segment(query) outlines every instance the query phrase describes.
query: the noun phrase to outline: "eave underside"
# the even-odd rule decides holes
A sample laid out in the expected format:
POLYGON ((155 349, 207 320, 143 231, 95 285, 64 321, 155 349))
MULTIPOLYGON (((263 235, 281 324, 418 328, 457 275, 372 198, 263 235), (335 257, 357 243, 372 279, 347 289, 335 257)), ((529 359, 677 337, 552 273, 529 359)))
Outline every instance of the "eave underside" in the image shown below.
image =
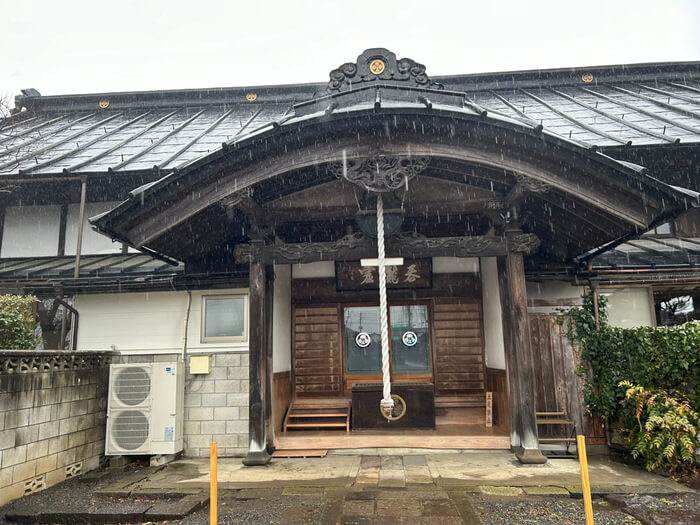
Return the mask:
POLYGON ((431 156, 428 169, 402 193, 406 214, 403 231, 432 236, 482 234, 493 228, 517 227, 541 237, 545 257, 555 260, 566 260, 631 233, 640 233, 653 224, 681 211, 664 185, 640 173, 622 169, 611 159, 564 144, 548 143, 534 133, 514 133, 510 130, 478 124, 461 129, 453 120, 444 121, 434 115, 403 115, 392 118, 361 120, 342 130, 332 121, 309 126, 294 133, 295 150, 283 136, 273 134, 233 153, 248 162, 244 165, 223 156, 196 177, 173 179, 170 190, 152 193, 150 189, 134 198, 159 200, 149 211, 124 214, 115 232, 137 246, 143 245, 183 261, 207 248, 222 258, 257 230, 266 230, 286 242, 335 241, 354 228, 359 199, 357 188, 338 180, 328 169, 329 161, 337 162, 341 156, 360 157, 373 154, 431 156), (313 189, 334 184, 338 192, 353 196, 343 205, 332 206, 323 198, 314 198, 313 189), (433 186, 452 184, 462 199, 431 197, 433 186), (417 118, 421 119, 421 133, 415 132, 417 118), (343 139, 349 128, 353 139, 343 139), (363 143, 358 143, 360 129, 363 143), (386 131, 389 121, 393 129, 386 131))

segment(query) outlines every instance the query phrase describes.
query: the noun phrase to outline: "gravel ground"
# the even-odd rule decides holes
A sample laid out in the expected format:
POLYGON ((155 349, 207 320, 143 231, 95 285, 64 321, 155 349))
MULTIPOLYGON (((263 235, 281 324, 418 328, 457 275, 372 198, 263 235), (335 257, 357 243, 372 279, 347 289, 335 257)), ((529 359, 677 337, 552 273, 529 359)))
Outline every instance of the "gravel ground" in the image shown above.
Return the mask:
POLYGON ((158 500, 142 499, 109 498, 94 495, 94 493, 145 467, 145 465, 138 463, 133 463, 127 470, 115 471, 107 473, 98 479, 92 479, 88 482, 86 478, 80 477, 66 480, 50 488, 11 502, 4 506, 0 507, 0 524, 8 523, 4 515, 19 511, 23 512, 34 509, 45 512, 49 509, 55 509, 59 508, 63 511, 79 512, 92 511, 99 511, 105 514, 128 512, 137 512, 141 509, 150 507, 155 504, 158 500))
POLYGON ((607 499, 617 506, 624 507, 626 511, 636 517, 646 525, 695 525, 700 523, 700 494, 696 492, 684 494, 659 496, 643 495, 609 496, 607 499))
MULTIPOLYGON (((565 497, 520 496, 516 497, 496 497, 477 494, 470 496, 475 509, 481 518, 485 525, 514 525, 518 524, 547 525, 585 525, 585 517, 583 501, 565 497)), ((597 525, 625 525, 640 524, 638 520, 604 501, 594 501, 594 520, 597 525)))
MULTIPOLYGON (((239 525, 250 524, 258 525, 265 524, 276 524, 303 525, 320 523, 322 513, 326 498, 325 494, 296 496, 296 495, 271 496, 263 498, 240 499, 235 492, 227 492, 219 495, 218 518, 218 523, 239 525)), ((204 525, 209 523, 209 507, 207 506, 176 523, 184 525, 204 525)))

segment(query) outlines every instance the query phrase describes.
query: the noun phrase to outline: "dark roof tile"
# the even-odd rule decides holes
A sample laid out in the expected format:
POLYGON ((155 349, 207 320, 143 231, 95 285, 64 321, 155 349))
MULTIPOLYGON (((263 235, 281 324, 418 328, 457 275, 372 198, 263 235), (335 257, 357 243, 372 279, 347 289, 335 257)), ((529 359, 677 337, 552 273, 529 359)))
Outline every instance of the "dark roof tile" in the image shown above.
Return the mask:
MULTIPOLYGON (((222 143, 241 138, 272 122, 278 122, 293 111, 292 104, 311 99, 323 84, 294 86, 269 86, 249 89, 220 89, 154 93, 150 92, 57 97, 19 97, 34 103, 38 113, 4 129, 0 144, 0 175, 53 174, 69 171, 75 173, 148 170, 155 166, 167 170, 184 166, 220 149, 222 143), (108 109, 87 111, 87 106, 102 98, 115 100, 108 109), (255 102, 246 101, 245 92, 260 94, 255 102)), ((675 143, 700 143, 700 84, 693 78, 697 63, 589 68, 599 72, 596 82, 584 86, 575 70, 562 70, 526 73, 474 75, 441 78, 449 89, 466 92, 468 98, 489 111, 542 126, 547 131, 590 146, 613 147, 631 142, 633 146, 675 143)))

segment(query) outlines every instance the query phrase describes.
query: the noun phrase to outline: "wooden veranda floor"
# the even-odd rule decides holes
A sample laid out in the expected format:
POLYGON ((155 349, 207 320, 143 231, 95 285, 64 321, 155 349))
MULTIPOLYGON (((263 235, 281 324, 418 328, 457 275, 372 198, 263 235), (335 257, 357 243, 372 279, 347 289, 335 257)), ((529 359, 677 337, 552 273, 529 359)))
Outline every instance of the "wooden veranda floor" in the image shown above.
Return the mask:
POLYGON ((510 449, 510 437, 506 427, 495 427, 488 428, 483 425, 447 424, 437 426, 435 430, 412 430, 408 429, 386 430, 351 430, 348 434, 344 431, 297 431, 279 432, 276 437, 276 448, 282 450, 325 449, 388 448, 462 449, 510 449))

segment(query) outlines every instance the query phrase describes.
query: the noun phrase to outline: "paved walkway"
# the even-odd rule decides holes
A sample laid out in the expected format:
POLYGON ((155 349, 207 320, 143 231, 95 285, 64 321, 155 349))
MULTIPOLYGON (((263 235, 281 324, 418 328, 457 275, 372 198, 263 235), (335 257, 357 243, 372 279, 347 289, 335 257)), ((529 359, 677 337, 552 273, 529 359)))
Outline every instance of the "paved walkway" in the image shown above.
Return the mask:
MULTIPOLYGON (((504 451, 470 451, 458 453, 426 454, 391 453, 391 455, 372 456, 350 455, 330 455, 324 458, 289 459, 275 458, 269 465, 262 467, 245 467, 239 458, 223 458, 219 460, 219 486, 223 489, 262 487, 375 487, 379 488, 422 487, 461 488, 468 490, 489 490, 488 487, 556 487, 574 494, 581 492, 579 462, 569 459, 550 460, 546 465, 521 465, 512 454, 504 451)), ((686 487, 666 478, 604 458, 590 458, 589 472, 593 493, 671 493, 688 491, 686 487)), ((209 459, 184 459, 172 463, 148 476, 140 485, 145 489, 168 488, 206 488, 209 483, 209 459)))
MULTIPOLYGON (((578 463, 573 460, 555 460, 541 466, 521 466, 510 453, 490 451, 426 454, 422 451, 388 450, 386 455, 330 455, 324 458, 294 459, 276 459, 266 467, 244 467, 240 459, 227 458, 219 460, 219 524, 243 525, 263 523, 311 525, 430 524, 506 525, 517 524, 557 525, 583 523, 583 514, 578 463)), ((132 523, 168 521, 186 525, 205 525, 208 521, 208 459, 184 459, 159 467, 129 466, 126 471, 95 471, 16 501, 0 509, 0 518, 21 523, 85 522, 90 523, 132 523)), ((700 495, 666 478, 602 458, 592 458, 590 472, 594 492, 607 497, 595 499, 596 523, 602 525, 666 523, 645 519, 651 510, 666 506, 685 517, 680 523, 697 523, 700 518, 700 495), (642 497, 637 521, 624 511, 631 493, 659 495, 642 497)))

